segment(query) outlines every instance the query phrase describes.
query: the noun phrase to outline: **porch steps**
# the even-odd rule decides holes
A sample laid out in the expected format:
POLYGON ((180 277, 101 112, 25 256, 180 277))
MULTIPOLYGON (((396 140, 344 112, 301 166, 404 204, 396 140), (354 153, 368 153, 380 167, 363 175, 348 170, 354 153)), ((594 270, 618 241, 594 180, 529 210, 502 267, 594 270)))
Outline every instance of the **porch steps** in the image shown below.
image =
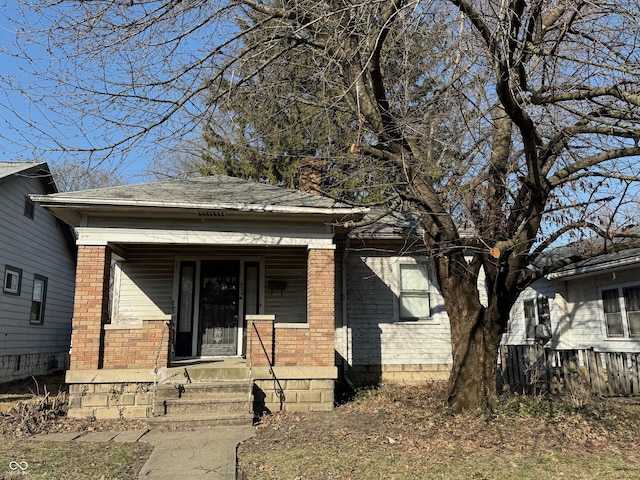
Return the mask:
POLYGON ((150 419, 150 424, 157 426, 183 427, 237 425, 251 425, 254 418, 252 410, 253 397, 252 392, 253 384, 248 378, 212 379, 201 378, 198 382, 186 383, 169 383, 161 384, 156 387, 155 416, 150 419))

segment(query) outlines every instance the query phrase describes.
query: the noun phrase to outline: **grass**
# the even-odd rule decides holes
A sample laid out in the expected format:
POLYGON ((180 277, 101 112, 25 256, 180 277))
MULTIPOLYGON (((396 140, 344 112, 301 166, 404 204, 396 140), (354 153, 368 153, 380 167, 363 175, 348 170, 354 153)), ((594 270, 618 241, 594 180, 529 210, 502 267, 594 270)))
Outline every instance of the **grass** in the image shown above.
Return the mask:
POLYGON ((475 412, 453 415, 445 405, 444 385, 436 383, 418 387, 387 385, 380 389, 361 392, 355 400, 328 412, 306 414, 282 412, 265 418, 255 437, 239 447, 239 465, 246 479, 256 480, 397 479, 515 479, 519 480, 608 478, 613 479, 640 479, 640 434, 637 427, 640 416, 640 406, 603 399, 587 399, 577 407, 558 398, 526 397, 505 397, 499 407, 491 412, 475 412))
POLYGON ((28 440, 1 440, 0 445, 0 480, 9 479, 49 479, 53 480, 66 479, 116 479, 123 480, 135 478, 153 449, 150 445, 143 443, 101 443, 77 442, 52 442, 28 440), (12 462, 16 462, 27 468, 23 470, 12 462))

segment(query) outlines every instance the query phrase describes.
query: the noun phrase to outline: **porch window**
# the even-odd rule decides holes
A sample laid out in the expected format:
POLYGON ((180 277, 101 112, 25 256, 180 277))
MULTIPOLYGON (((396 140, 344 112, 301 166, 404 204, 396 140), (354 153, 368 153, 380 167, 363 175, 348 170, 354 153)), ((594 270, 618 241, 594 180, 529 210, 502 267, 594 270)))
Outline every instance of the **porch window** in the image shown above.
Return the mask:
POLYGON ((550 310, 548 297, 540 295, 536 298, 524 300, 523 304, 526 335, 528 339, 536 338, 536 329, 538 325, 543 325, 548 335, 551 330, 550 310))
POLYGON ((400 308, 400 321, 414 321, 431 317, 428 272, 426 265, 420 264, 400 264, 400 294, 399 298, 400 308))
POLYGON ((9 265, 5 265, 5 272, 3 286, 3 293, 7 294, 16 295, 20 295, 22 275, 22 270, 9 265))
POLYGON ((44 320, 45 305, 46 301, 47 278, 39 275, 35 275, 34 280, 32 296, 32 300, 30 320, 30 324, 43 324, 44 320))
POLYGON ((602 290, 602 301, 607 334, 608 337, 636 337, 640 336, 640 286, 633 286, 602 290))

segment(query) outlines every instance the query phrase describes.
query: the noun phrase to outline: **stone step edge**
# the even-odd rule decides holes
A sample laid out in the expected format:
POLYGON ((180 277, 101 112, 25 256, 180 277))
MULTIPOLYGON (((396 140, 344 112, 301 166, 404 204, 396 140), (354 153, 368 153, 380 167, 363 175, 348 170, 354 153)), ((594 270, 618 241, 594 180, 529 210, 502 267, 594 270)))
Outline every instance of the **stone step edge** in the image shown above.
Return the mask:
POLYGON ((252 413, 225 413, 213 415, 211 414, 178 414, 158 415, 147 419, 150 426, 174 426, 187 425, 194 422, 194 426, 221 425, 253 425, 256 416, 252 413))

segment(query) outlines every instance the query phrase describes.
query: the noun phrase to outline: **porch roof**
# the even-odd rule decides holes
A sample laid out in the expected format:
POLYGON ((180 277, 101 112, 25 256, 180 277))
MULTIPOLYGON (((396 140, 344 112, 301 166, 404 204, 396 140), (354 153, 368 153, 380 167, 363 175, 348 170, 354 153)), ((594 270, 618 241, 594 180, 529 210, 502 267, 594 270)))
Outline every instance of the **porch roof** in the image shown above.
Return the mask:
POLYGON ((368 208, 354 207, 324 197, 221 175, 206 177, 164 181, 143 184, 116 186, 82 191, 58 193, 49 195, 31 195, 32 200, 40 204, 71 225, 79 226, 83 212, 131 212, 152 209, 162 209, 178 211, 230 211, 254 213, 264 212, 295 215, 300 214, 331 216, 341 220, 361 216, 368 212, 368 208))

